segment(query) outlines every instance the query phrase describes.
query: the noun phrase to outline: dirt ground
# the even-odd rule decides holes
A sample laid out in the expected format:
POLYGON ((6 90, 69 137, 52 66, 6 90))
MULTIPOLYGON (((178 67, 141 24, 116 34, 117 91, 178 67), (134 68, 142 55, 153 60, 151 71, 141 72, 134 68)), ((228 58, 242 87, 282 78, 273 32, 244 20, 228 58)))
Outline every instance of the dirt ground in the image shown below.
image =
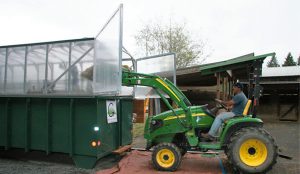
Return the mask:
POLYGON ((264 127, 265 127, 266 131, 267 129, 275 139, 276 143, 277 143, 280 150, 280 154, 282 154, 293 158, 292 160, 288 160, 283 158, 278 157, 277 163, 269 173, 272 174, 299 174, 300 172, 300 124, 296 122, 280 122, 278 123, 266 123, 264 127))
MULTIPOLYGON (((7 152, 0 150, 0 174, 37 174, 69 174, 73 173, 78 174, 84 174, 95 173, 102 170, 111 168, 116 165, 120 161, 121 157, 115 156, 109 156, 102 159, 98 161, 94 169, 90 170, 76 168, 74 164, 70 158, 66 155, 60 154, 52 154, 48 156, 41 152, 37 152, 25 153, 19 150, 7 152)), ((279 158, 277 163, 269 173, 270 174, 283 174, 287 173, 292 174, 296 174, 300 173, 300 124, 295 122, 278 122, 274 123, 265 123, 265 129, 269 131, 275 139, 281 150, 281 154, 292 157, 294 159, 290 160, 279 158)), ((135 135, 135 139, 133 145, 137 147, 143 147, 145 142, 142 136, 135 135)), ((231 169, 227 162, 226 157, 223 160, 225 168, 226 173, 231 173, 231 169)), ((208 157, 207 160, 211 160, 208 157)), ((144 171, 140 171, 139 173, 144 171)))
POLYGON ((154 174, 152 173, 161 174, 189 174, 210 173, 214 173, 218 174, 225 173, 224 162, 223 156, 218 156, 211 154, 210 157, 199 154, 194 154, 188 153, 184 156, 179 168, 174 172, 167 172, 159 171, 155 170, 151 162, 152 153, 148 151, 141 151, 133 150, 120 161, 117 167, 97 172, 97 174, 126 174, 139 173, 148 174, 154 174))

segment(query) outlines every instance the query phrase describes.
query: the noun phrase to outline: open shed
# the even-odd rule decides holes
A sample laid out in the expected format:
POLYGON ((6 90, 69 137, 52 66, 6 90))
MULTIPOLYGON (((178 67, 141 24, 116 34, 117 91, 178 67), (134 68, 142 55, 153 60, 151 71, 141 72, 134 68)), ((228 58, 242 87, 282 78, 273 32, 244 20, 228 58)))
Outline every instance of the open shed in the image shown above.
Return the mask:
MULTIPOLYGON (((193 104, 213 104, 213 99, 216 98, 225 99, 229 99, 232 95, 232 86, 234 82, 238 81, 243 82, 245 87, 244 91, 248 96, 249 99, 253 99, 253 106, 258 105, 259 101, 261 87, 260 84, 260 79, 262 71, 262 66, 263 62, 267 57, 274 56, 276 53, 271 53, 260 55, 256 55, 253 53, 234 58, 223 61, 195 66, 186 68, 178 69, 176 73, 177 80, 177 84, 181 90, 182 89, 193 104)), ((252 111, 255 116, 256 111, 254 106, 252 111)))

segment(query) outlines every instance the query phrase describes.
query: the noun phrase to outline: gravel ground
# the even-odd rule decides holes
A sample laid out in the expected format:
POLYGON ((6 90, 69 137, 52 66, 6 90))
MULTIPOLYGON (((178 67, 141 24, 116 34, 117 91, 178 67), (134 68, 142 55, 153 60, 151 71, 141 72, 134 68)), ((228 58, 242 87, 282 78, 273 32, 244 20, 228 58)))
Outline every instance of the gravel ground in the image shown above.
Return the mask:
POLYGON ((277 163, 269 173, 272 174, 299 174, 300 172, 300 124, 296 122, 281 122, 277 123, 266 123, 264 127, 275 138, 276 143, 277 143, 280 150, 282 151, 279 153, 294 158, 291 160, 286 159, 278 157, 277 163))
POLYGON ((93 173, 93 171, 91 171, 80 169, 74 168, 74 166, 72 165, 61 164, 48 162, 32 161, 31 160, 27 161, 16 160, 8 159, 0 159, 0 173, 3 174, 23 174, 21 173, 28 174, 32 174, 36 173, 41 174, 59 173, 64 174, 75 173, 82 174, 93 173))
POLYGON ((99 160, 96 165, 94 169, 84 169, 76 168, 72 160, 68 155, 60 154, 52 154, 47 156, 42 152, 38 152, 24 153, 20 150, 13 150, 8 153, 4 152, 0 153, 0 174, 86 174, 95 173, 100 170, 110 168, 114 166, 119 162, 120 158, 119 156, 108 156, 99 160))
MULTIPOLYGON (((0 174, 69 174, 73 173, 78 174, 84 174, 95 173, 100 170, 109 168, 117 164, 121 157, 109 156, 102 159, 98 161, 96 166, 94 169, 90 170, 76 168, 71 158, 66 155, 60 154, 52 154, 48 156, 41 152, 37 152, 25 153, 21 150, 13 150, 8 153, 0 150, 0 174)), ((289 156, 293 158, 293 160, 289 160, 281 158, 279 158, 277 163, 269 173, 270 174, 283 174, 287 173, 292 174, 296 174, 300 173, 300 141, 300 127, 300 123, 290 122, 279 122, 275 123, 265 123, 265 129, 269 131, 275 139, 281 150, 281 154, 289 156)), ((134 146, 139 147, 144 147, 145 140, 141 137, 139 135, 134 142, 134 146)), ((228 173, 230 170, 230 166, 227 165, 226 157, 223 161, 228 173)))

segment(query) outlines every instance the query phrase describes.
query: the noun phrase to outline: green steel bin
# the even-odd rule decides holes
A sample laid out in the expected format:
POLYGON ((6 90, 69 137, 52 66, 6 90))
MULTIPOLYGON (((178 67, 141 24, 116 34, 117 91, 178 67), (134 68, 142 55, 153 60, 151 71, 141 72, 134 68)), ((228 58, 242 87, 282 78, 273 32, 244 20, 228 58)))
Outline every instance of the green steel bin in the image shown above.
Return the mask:
POLYGON ((0 97, 0 145, 6 149, 15 148, 21 148, 28 152, 31 150, 37 150, 44 151, 48 154, 54 152, 59 152, 69 154, 75 162, 76 166, 84 168, 92 168, 98 159, 107 155, 121 146, 131 144, 132 140, 132 97, 88 97, 54 97, 50 98, 44 97, 0 97), (108 123, 107 117, 107 101, 115 101, 117 110, 117 122, 112 123, 108 123))
POLYGON ((77 166, 85 168, 92 168, 97 160, 122 146, 132 143, 132 111, 133 89, 122 87, 122 69, 123 59, 122 54, 123 46, 122 42, 123 24, 123 8, 122 3, 96 36, 92 38, 87 38, 34 43, 0 46, 0 149, 6 150, 16 148, 20 148, 28 152, 32 150, 44 151, 48 154, 54 152, 65 153, 71 156, 77 166))

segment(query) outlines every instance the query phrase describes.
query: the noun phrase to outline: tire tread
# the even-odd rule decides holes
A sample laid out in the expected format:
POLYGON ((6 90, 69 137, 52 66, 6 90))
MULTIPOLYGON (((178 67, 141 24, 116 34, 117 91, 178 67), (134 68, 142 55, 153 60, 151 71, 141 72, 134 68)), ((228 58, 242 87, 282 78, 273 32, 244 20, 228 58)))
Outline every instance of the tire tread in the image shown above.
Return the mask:
POLYGON ((237 162, 234 162, 233 155, 234 155, 233 148, 234 145, 239 138, 248 133, 256 132, 260 133, 264 137, 270 140, 272 144, 274 151, 272 162, 262 173, 266 172, 272 169, 273 165, 277 162, 278 151, 278 147, 274 139, 265 129, 258 127, 247 127, 241 129, 235 133, 233 135, 230 139, 228 145, 227 149, 228 149, 226 154, 228 158, 229 162, 233 167, 234 172, 235 171, 238 171, 242 173, 256 173, 252 171, 245 171, 239 167, 237 162))

